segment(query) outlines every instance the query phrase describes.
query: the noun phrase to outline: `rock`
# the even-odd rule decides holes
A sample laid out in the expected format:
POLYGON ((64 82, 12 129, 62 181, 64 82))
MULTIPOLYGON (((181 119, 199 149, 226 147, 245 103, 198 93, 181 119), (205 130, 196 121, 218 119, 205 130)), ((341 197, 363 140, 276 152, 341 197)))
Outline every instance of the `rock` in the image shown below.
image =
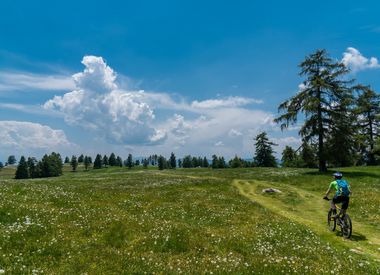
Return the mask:
POLYGON ((262 192, 263 193, 282 193, 280 190, 272 188, 265 188, 267 189, 263 189, 262 192))

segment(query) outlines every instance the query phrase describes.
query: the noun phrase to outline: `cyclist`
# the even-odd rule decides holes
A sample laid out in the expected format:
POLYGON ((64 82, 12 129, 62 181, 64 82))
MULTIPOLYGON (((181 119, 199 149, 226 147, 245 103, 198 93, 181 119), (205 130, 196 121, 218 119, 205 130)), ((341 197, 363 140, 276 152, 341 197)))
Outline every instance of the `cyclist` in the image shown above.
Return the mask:
POLYGON ((335 217, 339 214, 336 214, 336 203, 342 203, 342 207, 341 214, 342 212, 342 217, 344 217, 349 204, 349 198, 351 193, 352 195, 351 189, 349 183, 345 180, 342 179, 343 175, 339 172, 334 172, 333 176, 335 180, 331 182, 327 191, 325 195, 324 199, 328 199, 328 196, 330 192, 334 189, 336 191, 334 196, 332 200, 331 201, 331 208, 335 212, 335 217))

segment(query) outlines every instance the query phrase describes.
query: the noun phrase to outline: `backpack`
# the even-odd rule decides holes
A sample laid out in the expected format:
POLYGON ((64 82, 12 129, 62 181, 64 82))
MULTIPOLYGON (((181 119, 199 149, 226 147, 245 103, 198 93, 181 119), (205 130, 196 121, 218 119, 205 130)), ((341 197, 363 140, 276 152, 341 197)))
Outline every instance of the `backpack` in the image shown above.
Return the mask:
POLYGON ((347 196, 347 198, 350 194, 349 186, 347 182, 348 181, 342 180, 337 180, 338 189, 337 191, 337 195, 340 196, 347 196))

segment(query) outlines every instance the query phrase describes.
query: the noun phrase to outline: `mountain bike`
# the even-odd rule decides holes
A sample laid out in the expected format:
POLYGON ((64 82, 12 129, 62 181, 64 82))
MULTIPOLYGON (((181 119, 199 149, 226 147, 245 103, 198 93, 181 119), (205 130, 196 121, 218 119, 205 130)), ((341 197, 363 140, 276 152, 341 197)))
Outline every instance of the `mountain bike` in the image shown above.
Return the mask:
MULTIPOLYGON (((335 231, 336 229, 336 225, 340 226, 341 230, 342 236, 347 239, 351 237, 352 231, 352 222, 348 214, 347 213, 343 215, 342 210, 340 207, 336 206, 337 210, 334 210, 330 208, 330 209, 327 216, 327 220, 328 226, 331 231, 335 231), (337 211, 338 209, 340 214, 336 215, 337 211)), ((328 201, 331 200, 328 198, 324 198, 328 201)))

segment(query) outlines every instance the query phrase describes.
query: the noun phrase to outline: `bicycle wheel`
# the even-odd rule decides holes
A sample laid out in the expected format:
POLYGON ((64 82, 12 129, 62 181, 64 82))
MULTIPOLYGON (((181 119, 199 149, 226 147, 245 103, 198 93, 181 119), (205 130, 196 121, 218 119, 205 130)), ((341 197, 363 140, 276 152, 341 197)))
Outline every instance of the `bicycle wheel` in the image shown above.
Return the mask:
POLYGON ((331 231, 335 231, 336 227, 336 219, 331 216, 334 215, 333 211, 331 208, 330 211, 328 213, 327 220, 328 226, 331 231))
POLYGON ((350 218, 348 214, 344 214, 346 215, 342 218, 344 224, 341 226, 341 230, 343 237, 347 239, 351 237, 352 231, 352 223, 350 218))

